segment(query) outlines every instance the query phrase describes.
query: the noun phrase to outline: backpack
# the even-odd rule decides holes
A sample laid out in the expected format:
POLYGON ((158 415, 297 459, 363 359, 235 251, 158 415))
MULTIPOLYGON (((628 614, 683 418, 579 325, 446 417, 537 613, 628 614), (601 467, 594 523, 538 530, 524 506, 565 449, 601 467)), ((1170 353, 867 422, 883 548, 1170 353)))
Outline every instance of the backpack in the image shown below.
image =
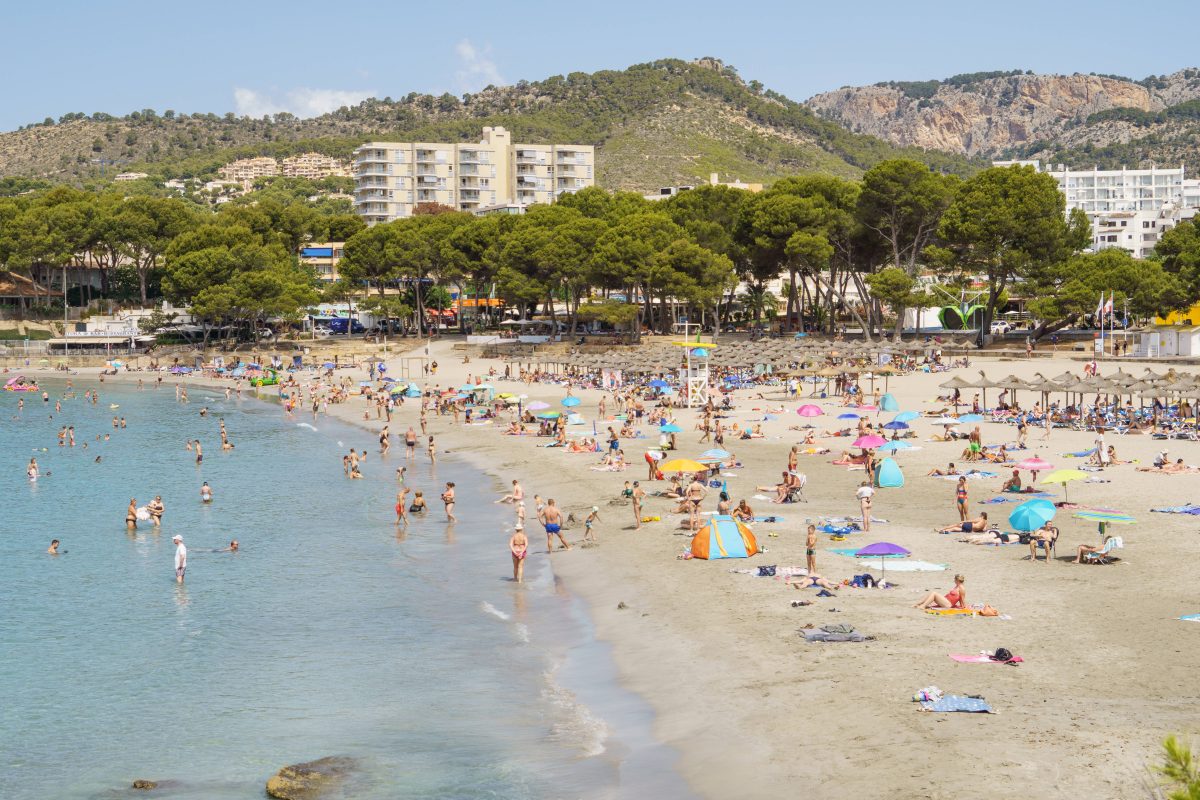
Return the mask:
POLYGON ((1007 648, 998 648, 990 658, 994 661, 1009 662, 1013 660, 1013 655, 1007 648))

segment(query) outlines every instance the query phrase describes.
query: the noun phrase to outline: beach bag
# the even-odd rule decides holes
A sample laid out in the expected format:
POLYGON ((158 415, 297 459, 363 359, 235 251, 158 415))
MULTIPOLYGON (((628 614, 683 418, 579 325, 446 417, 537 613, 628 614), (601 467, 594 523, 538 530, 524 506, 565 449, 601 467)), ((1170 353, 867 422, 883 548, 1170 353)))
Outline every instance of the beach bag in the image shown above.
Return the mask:
POLYGON ((978 613, 979 616, 990 617, 998 617, 1000 612, 986 603, 978 613))
POLYGON ((1013 654, 1007 648, 997 648, 990 658, 994 661, 1011 662, 1013 658, 1013 654))

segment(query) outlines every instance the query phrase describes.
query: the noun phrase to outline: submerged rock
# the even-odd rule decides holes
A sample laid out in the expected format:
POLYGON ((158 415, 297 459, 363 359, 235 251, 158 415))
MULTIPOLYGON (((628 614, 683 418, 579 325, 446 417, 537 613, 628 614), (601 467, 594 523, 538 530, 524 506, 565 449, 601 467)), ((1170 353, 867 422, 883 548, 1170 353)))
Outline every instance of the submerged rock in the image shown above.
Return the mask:
POLYGON ((136 790, 152 790, 158 787, 158 783, 154 781, 145 779, 138 779, 132 782, 132 788, 136 790))
POLYGON ((284 767, 267 781, 266 790, 268 796, 280 800, 315 800, 338 786, 355 767, 354 759, 339 756, 325 758, 284 767))

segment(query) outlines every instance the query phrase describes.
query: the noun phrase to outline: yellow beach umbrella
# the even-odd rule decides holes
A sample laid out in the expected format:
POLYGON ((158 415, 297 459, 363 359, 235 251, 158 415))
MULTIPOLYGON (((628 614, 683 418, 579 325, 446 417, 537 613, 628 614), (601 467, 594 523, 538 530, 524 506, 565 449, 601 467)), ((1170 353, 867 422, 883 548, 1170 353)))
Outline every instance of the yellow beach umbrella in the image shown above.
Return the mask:
POLYGON ((700 472, 709 470, 707 466, 695 460, 685 459, 673 459, 659 464, 659 468, 663 473, 678 472, 700 472))
POLYGON ((1048 484, 1061 484, 1064 488, 1064 498, 1067 499, 1066 486, 1067 482, 1086 479, 1089 475, 1081 470, 1071 469, 1059 469, 1048 474, 1041 482, 1043 485, 1048 484))

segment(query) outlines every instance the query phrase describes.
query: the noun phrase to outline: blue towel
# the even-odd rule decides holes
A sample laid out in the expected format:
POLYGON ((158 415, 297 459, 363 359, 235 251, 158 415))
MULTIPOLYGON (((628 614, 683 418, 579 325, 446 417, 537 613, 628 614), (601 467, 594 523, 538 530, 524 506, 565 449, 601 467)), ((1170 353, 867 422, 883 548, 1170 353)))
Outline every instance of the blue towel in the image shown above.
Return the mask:
POLYGON ((1179 617, 1178 619, 1184 621, 1200 621, 1200 614, 1187 614, 1179 617))
POLYGON ((769 516, 758 516, 754 517, 753 522, 758 523, 760 522, 765 523, 770 523, 783 522, 784 518, 780 516, 771 515, 769 516))
POLYGON ((855 531, 858 527, 844 526, 822 525, 818 527, 818 531, 834 534, 844 535, 855 531))
POLYGON ((927 711, 940 712, 956 712, 991 713, 991 707, 982 699, 953 695, 947 695, 936 701, 921 701, 922 708, 927 711))

